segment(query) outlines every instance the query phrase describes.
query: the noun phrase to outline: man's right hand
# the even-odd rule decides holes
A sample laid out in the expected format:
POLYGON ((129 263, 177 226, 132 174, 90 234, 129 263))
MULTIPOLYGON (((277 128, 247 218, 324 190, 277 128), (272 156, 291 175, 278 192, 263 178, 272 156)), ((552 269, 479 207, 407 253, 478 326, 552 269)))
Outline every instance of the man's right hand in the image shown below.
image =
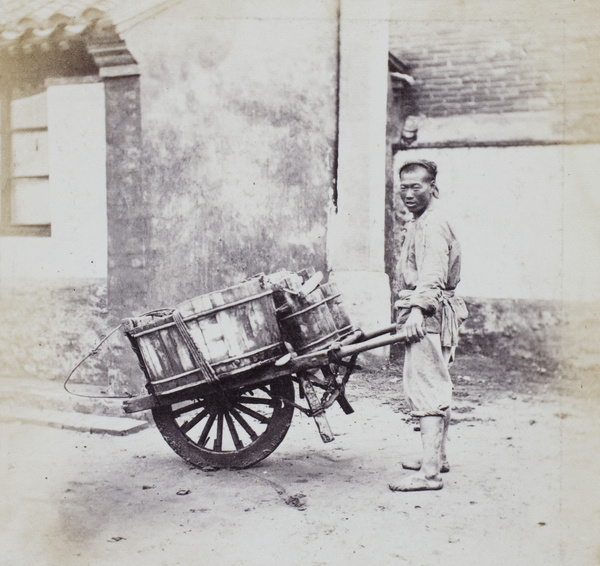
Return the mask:
POLYGON ((424 323, 424 315, 419 307, 412 307, 406 322, 403 327, 406 332, 408 341, 412 343, 420 341, 424 338, 426 333, 424 323))

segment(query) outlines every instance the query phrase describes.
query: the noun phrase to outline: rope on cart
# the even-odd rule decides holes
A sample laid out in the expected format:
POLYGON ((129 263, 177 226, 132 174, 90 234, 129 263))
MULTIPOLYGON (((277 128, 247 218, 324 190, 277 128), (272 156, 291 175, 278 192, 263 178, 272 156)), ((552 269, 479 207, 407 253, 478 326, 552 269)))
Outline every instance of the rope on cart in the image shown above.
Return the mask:
MULTIPOLYGON (((87 395, 74 392, 69 389, 67 385, 73 375, 84 362, 89 358, 95 355, 97 355, 103 343, 107 341, 114 333, 122 327, 122 323, 115 327, 104 337, 100 341, 94 348, 75 365, 63 383, 63 387, 65 391, 74 396, 92 399, 129 399, 134 396, 130 394, 122 396, 110 395, 87 395)), ((140 318, 146 316, 159 315, 167 311, 172 311, 172 309, 156 309, 140 315, 140 318)))
POLYGON ((70 394, 75 396, 93 399, 126 399, 131 398, 131 395, 123 396, 95 395, 87 395, 74 392, 67 387, 68 382, 79 367, 89 358, 98 354, 100 348, 105 341, 119 329, 123 326, 120 324, 112 329, 89 353, 80 360, 70 372, 63 384, 63 388, 70 394))
POLYGON ((194 341, 179 310, 174 310, 172 316, 176 326, 190 353, 197 367, 200 369, 202 374, 206 381, 212 385, 216 385, 221 386, 216 373, 210 364, 206 360, 194 341))

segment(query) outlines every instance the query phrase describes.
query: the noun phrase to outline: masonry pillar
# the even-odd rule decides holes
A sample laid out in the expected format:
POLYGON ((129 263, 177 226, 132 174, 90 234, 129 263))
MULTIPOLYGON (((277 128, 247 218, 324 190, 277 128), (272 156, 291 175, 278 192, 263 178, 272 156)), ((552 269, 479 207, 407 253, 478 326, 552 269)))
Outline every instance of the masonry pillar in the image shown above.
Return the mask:
MULTIPOLYGON (((123 318, 137 315, 147 310, 146 299, 147 293, 146 244, 148 236, 148 216, 142 178, 142 142, 139 71, 135 60, 126 48, 125 44, 116 34, 112 25, 106 24, 105 35, 88 49, 99 68, 99 74, 104 83, 106 106, 106 174, 108 249, 108 316, 110 326, 117 325, 123 318)), ((113 392, 134 394, 142 389, 144 380, 134 355, 123 334, 110 342, 109 381, 113 392)))
MULTIPOLYGON (((328 259, 332 280, 336 282, 345 299, 346 307, 354 323, 366 330, 390 323, 390 287, 384 264, 385 225, 386 123, 388 76, 388 42, 389 6, 386 0, 341 0, 340 20, 339 133, 337 181, 337 210, 332 211, 329 219, 328 240, 328 259)), ((389 354, 389 349, 372 350, 371 355, 383 361, 389 354)))

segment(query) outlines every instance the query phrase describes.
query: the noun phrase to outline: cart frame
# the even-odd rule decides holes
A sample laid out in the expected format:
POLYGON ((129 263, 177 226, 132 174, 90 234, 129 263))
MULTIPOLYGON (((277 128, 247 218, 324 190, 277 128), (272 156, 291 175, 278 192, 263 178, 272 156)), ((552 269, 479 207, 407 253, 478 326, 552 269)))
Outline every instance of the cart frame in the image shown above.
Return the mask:
MULTIPOLYGON (((357 357, 360 353, 406 340, 406 334, 393 324, 370 332, 355 331, 341 341, 331 344, 328 348, 301 355, 287 354, 274 362, 231 375, 223 374, 214 383, 202 383, 186 390, 159 396, 154 394, 138 396, 124 401, 123 408, 127 414, 151 409, 157 427, 169 445, 185 460, 198 467, 222 468, 241 468, 253 465, 267 456, 277 447, 287 434, 295 408, 313 418, 324 443, 335 439, 324 412, 337 402, 347 415, 354 411, 345 395, 345 387, 356 366, 357 357), (223 431, 229 431, 234 446, 226 451, 223 446, 223 431), (293 382, 297 383, 301 399, 305 398, 307 407, 295 402, 293 382), (258 434, 248 420, 257 421, 263 428, 258 434), (247 432, 250 438, 245 445, 237 429, 247 432), (209 431, 215 429, 213 447, 208 447, 209 431), (197 426, 202 430, 194 438, 190 432, 197 426), (265 409, 267 414, 254 409, 258 406, 265 409), (317 393, 317 388, 322 391, 321 397, 317 393)), ((148 384, 150 377, 136 342, 125 330, 148 384)))

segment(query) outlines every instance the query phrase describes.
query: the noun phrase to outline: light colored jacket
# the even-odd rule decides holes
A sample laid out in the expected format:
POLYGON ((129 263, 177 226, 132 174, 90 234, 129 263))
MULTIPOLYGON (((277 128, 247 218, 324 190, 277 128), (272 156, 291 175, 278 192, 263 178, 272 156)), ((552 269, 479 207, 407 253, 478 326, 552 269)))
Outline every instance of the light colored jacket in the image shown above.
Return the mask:
POLYGON ((442 346, 455 347, 458 342, 458 327, 469 316, 463 300, 453 294, 460 280, 461 251, 460 245, 445 215, 440 209, 436 201, 432 200, 426 210, 420 217, 409 222, 401 251, 399 265, 399 278, 400 288, 397 318, 397 322, 402 324, 413 306, 420 307, 425 316, 426 331, 432 333, 441 333, 442 346))

